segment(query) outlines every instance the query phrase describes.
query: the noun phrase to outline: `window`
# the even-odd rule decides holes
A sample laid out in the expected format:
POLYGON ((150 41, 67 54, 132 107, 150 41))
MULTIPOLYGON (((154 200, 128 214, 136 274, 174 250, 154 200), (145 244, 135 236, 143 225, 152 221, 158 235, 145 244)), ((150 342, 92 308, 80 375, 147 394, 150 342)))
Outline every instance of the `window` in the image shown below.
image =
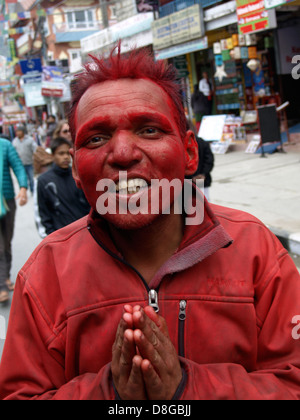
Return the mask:
POLYGON ((95 14, 93 10, 76 10, 78 11, 66 12, 68 30, 69 29, 85 29, 94 28, 98 25, 95 18, 95 14))

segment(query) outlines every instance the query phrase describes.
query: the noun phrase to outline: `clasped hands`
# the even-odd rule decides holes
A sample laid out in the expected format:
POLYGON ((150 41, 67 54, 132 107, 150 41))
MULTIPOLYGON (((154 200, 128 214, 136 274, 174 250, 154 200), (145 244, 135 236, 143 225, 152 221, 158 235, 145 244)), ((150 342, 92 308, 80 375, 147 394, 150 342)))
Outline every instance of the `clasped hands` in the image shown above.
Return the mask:
POLYGON ((141 306, 135 306, 125 305, 123 316, 119 324, 114 345, 113 344, 111 369, 115 387, 119 395, 122 400, 171 400, 175 394, 178 387, 182 379, 182 371, 177 353, 170 339, 166 322, 163 318, 156 314, 152 307, 141 308, 141 306))

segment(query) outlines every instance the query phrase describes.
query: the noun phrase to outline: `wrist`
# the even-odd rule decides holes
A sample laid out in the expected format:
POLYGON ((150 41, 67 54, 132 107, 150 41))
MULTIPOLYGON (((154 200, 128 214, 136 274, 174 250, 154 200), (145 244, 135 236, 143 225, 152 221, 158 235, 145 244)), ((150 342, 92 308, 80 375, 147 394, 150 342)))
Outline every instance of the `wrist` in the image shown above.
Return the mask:
POLYGON ((172 401, 180 400, 180 399, 182 396, 186 386, 187 382, 187 374, 184 368, 182 366, 182 378, 180 383, 172 399, 172 401))

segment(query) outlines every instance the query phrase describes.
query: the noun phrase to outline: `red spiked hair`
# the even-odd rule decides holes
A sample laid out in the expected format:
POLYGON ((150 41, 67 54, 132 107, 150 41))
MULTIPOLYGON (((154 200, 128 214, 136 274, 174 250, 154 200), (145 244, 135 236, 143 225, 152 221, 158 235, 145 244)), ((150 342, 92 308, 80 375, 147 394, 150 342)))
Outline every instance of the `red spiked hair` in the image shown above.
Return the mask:
POLYGON ((113 49, 108 59, 91 56, 93 61, 85 65, 85 71, 78 75, 72 85, 72 94, 71 107, 69 117, 69 123, 73 141, 76 136, 75 123, 76 109, 83 94, 92 86, 109 80, 111 81, 125 78, 138 79, 149 79, 161 87, 169 96, 174 106, 174 115, 182 140, 185 136, 186 130, 186 119, 181 96, 179 84, 176 82, 177 76, 176 69, 171 65, 167 65, 162 61, 155 62, 152 56, 146 49, 142 50, 134 50, 126 55, 121 55, 121 43, 119 42, 118 46, 113 49))

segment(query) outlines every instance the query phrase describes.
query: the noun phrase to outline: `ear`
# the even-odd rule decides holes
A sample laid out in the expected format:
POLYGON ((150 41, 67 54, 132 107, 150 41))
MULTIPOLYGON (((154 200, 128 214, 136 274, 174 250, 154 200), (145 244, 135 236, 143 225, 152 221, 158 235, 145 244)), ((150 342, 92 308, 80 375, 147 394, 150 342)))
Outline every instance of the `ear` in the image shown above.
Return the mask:
POLYGON ((184 141, 185 156, 186 164, 185 171, 185 175, 191 176, 192 175, 197 171, 199 160, 198 148, 198 144, 196 138, 196 137, 193 131, 189 130, 186 134, 184 141))
POLYGON ((72 157, 72 174, 76 184, 77 188, 82 189, 80 179, 78 175, 78 173, 75 161, 75 153, 74 148, 71 148, 70 151, 70 153, 72 157))

